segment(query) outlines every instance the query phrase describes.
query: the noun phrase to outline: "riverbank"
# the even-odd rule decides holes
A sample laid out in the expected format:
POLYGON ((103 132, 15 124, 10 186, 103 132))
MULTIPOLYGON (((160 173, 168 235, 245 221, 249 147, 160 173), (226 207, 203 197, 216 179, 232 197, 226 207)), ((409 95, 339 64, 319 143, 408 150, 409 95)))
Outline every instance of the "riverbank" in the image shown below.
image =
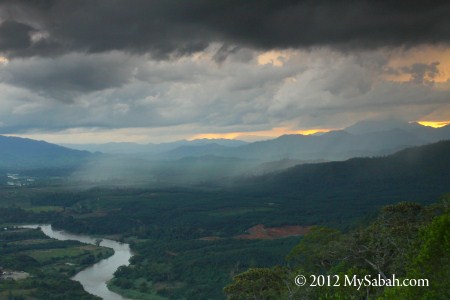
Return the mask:
POLYGON ((73 298, 89 300, 101 299, 87 293, 79 282, 72 281, 70 277, 89 266, 114 254, 112 249, 85 244, 75 241, 60 241, 51 239, 40 230, 25 228, 17 228, 2 226, 0 232, 0 266, 6 270, 13 270, 18 273, 27 272, 30 276, 18 280, 6 278, 0 280, 0 299, 7 299, 12 296, 16 299, 48 299, 55 297, 60 299, 73 298))
POLYGON ((93 246, 95 245, 112 249, 115 252, 110 257, 103 259, 75 274, 71 279, 78 282, 83 286, 84 290, 93 295, 110 300, 126 300, 128 299, 110 291, 107 287, 107 282, 112 279, 115 271, 121 266, 129 264, 129 261, 132 255, 129 245, 127 244, 107 239, 102 239, 85 235, 71 233, 61 230, 54 230, 51 225, 29 225, 23 227, 34 228, 39 227, 46 236, 62 241, 76 241, 93 246))
POLYGON ((145 279, 138 280, 135 284, 141 288, 138 290, 132 289, 126 288, 128 289, 121 288, 114 284, 113 283, 114 279, 107 284, 107 285, 110 290, 125 297, 132 299, 149 300, 166 300, 170 299, 159 295, 155 291, 151 289, 153 283, 145 281, 145 279))

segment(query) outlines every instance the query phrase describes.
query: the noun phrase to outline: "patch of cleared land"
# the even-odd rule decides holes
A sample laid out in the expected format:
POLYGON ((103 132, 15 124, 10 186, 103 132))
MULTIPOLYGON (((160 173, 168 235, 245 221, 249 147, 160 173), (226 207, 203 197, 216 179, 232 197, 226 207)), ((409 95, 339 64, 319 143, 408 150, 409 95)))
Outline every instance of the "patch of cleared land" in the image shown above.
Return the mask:
POLYGON ((274 239, 287 237, 292 236, 300 236, 304 235, 308 233, 311 227, 305 226, 298 226, 300 225, 288 226, 276 227, 266 228, 263 224, 259 224, 254 226, 247 230, 248 234, 239 235, 234 238, 239 239, 274 239))

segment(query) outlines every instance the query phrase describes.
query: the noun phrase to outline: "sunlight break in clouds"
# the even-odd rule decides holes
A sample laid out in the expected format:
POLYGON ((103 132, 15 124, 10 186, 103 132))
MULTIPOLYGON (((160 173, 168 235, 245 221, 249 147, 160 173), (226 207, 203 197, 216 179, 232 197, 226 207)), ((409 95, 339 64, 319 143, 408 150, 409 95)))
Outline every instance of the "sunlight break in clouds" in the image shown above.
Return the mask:
POLYGON ((388 63, 386 64, 385 69, 387 71, 384 75, 384 79, 400 82, 404 82, 413 81, 419 79, 425 82, 431 82, 436 84, 436 87, 450 89, 449 81, 450 79, 450 48, 439 46, 437 47, 423 46, 418 47, 405 50, 397 50, 391 51, 388 63))
POLYGON ((440 121, 436 122, 430 121, 418 121, 417 123, 421 124, 422 125, 431 127, 436 128, 444 127, 445 126, 449 124, 450 124, 450 121, 440 121))
POLYGON ((276 67, 282 67, 287 59, 291 56, 290 55, 288 51, 268 51, 257 56, 257 60, 259 65, 263 65, 270 64, 276 67))
POLYGON ((201 139, 236 139, 248 141, 253 141, 258 140, 278 137, 282 135, 298 134, 307 135, 311 135, 319 133, 324 133, 328 132, 332 130, 336 130, 336 128, 332 129, 318 129, 296 130, 281 127, 277 128, 274 128, 270 130, 247 132, 218 133, 212 133, 198 134, 188 139, 190 140, 201 139))

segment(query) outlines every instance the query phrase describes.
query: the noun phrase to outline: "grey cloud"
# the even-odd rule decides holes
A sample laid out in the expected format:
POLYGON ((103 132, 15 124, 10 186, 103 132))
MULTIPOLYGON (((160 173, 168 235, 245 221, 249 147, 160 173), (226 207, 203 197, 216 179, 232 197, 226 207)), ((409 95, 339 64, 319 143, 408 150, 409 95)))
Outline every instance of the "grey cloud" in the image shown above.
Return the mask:
POLYGON ((214 55, 214 60, 219 63, 223 63, 228 57, 231 54, 235 53, 239 51, 239 47, 225 44, 224 43, 214 55))
MULTIPOLYGON (((0 119, 4 124, 2 132, 33 129, 50 130, 80 127, 109 128, 120 128, 137 127, 153 128, 182 125, 198 132, 251 131, 283 126, 304 127, 316 126, 325 127, 340 127, 369 116, 400 115, 413 112, 411 119, 441 109, 448 101, 448 91, 438 91, 427 85, 411 83, 380 82, 376 80, 382 67, 373 62, 366 64, 361 56, 345 55, 324 49, 297 54, 293 53, 283 66, 257 65, 255 61, 244 63, 228 59, 218 65, 207 59, 186 58, 174 61, 156 61, 120 53, 112 53, 84 55, 82 60, 75 54, 63 56, 53 60, 54 65, 47 71, 48 58, 16 59, 0 67, 1 77, 10 76, 2 88, 2 104, 0 108, 0 119), (71 90, 76 96, 76 100, 69 103, 55 101, 33 91, 45 88, 49 84, 50 93, 65 93, 67 86, 77 82, 71 90), (82 72, 74 72, 72 67, 81 64, 82 72), (88 76, 89 82, 83 83, 83 76, 88 76), (90 70, 89 65, 95 65, 95 70, 90 70), (40 79, 38 70, 44 70, 40 79), (57 84, 51 85, 51 80, 56 80, 57 84), (99 71, 106 66, 113 68, 99 71)), ((418 72, 417 67, 410 70, 418 72)))
POLYGON ((372 48, 387 46, 414 45, 428 43, 448 43, 450 39, 450 5, 448 1, 360 1, 352 0, 342 1, 322 0, 318 1, 296 0, 281 1, 277 0, 267 1, 254 0, 242 1, 210 1, 206 0, 188 1, 177 1, 173 0, 157 1, 82 0, 78 1, 63 0, 59 1, 4 1, 0 5, 1 16, 6 20, 48 32, 49 37, 31 45, 25 38, 25 34, 30 31, 29 27, 15 28, 21 38, 14 47, 2 44, 0 51, 11 57, 17 56, 52 55, 76 51, 95 53, 116 50, 137 53, 149 53, 156 58, 170 58, 203 50, 213 43, 220 43, 225 46, 217 52, 216 59, 220 62, 236 47, 247 47, 255 49, 272 49, 320 46, 372 48))
POLYGON ((32 32, 33 28, 25 24, 12 21, 5 21, 0 24, 0 48, 4 51, 14 51, 28 48, 31 45, 30 34, 32 32))
POLYGON ((368 118, 388 116, 404 118, 408 120, 417 120, 448 105, 448 90, 438 90, 426 84, 418 84, 414 82, 408 82, 402 83, 377 80, 383 66, 371 68, 372 64, 361 64, 359 57, 348 56, 332 57, 333 63, 326 59, 326 53, 322 53, 323 60, 319 65, 315 64, 313 68, 309 68, 304 72, 299 73, 294 77, 295 81, 283 84, 268 107, 269 119, 287 122, 295 127, 312 127, 316 126, 343 127, 350 125, 349 122, 354 122, 368 118))
POLYGON ((15 59, 5 65, 0 67, 0 81, 18 87, 22 87, 39 94, 64 102, 72 102, 74 98, 82 94, 102 90, 113 87, 118 88, 133 79, 133 72, 139 62, 135 58, 119 53, 109 53, 102 55, 93 55, 71 54, 59 57, 55 59, 43 58, 15 59))
POLYGON ((437 61, 429 64, 423 63, 416 63, 411 65, 398 68, 388 67, 384 67, 382 71, 384 74, 391 75, 395 75, 397 76, 406 74, 411 76, 409 82, 421 85, 434 85, 434 80, 440 73, 439 67, 440 63, 437 61))
POLYGON ((7 92, 2 94, 0 118, 4 123, 3 132, 37 128, 43 130, 50 130, 77 127, 96 127, 107 128, 172 126, 182 124, 196 124, 210 128, 215 128, 240 124, 247 126, 266 126, 267 118, 261 110, 269 102, 276 88, 285 77, 295 73, 295 68, 274 68, 263 66, 257 66, 254 62, 245 64, 231 60, 224 62, 220 67, 207 58, 197 61, 193 59, 183 59, 175 62, 147 60, 143 57, 128 56, 122 53, 108 53, 89 55, 70 54, 50 60, 46 58, 16 59, 0 66, 0 77, 7 92))
POLYGON ((401 72, 406 74, 410 74, 412 76, 411 81, 415 83, 422 84, 426 84, 438 75, 439 75, 439 71, 438 67, 440 63, 438 62, 434 62, 430 64, 417 63, 412 65, 413 66, 405 67, 401 68, 401 72))

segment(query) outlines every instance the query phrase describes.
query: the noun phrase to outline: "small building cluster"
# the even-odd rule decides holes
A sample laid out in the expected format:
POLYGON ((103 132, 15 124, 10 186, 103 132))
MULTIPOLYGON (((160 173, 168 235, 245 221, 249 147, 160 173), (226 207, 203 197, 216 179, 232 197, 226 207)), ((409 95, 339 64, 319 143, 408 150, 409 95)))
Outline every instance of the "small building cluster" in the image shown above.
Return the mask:
POLYGON ((4 269, 1 265, 0 267, 0 280, 12 279, 13 280, 18 280, 27 278, 29 275, 29 274, 23 271, 13 271, 4 269))
POLYGON ((6 185, 11 186, 18 186, 16 187, 26 186, 34 184, 35 180, 34 178, 26 176, 21 176, 20 174, 12 173, 8 173, 6 174, 7 182, 6 180, 6 185))

